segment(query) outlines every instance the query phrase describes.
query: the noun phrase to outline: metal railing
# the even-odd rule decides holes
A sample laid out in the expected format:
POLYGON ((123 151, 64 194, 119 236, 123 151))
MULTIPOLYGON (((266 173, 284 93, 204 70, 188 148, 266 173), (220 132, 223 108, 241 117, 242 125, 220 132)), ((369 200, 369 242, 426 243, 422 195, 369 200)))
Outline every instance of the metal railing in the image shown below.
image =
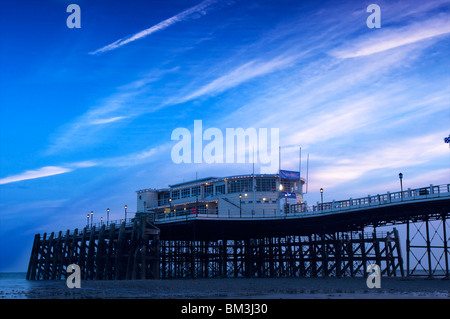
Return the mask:
POLYGON ((195 214, 185 213, 167 214, 161 213, 156 215, 155 222, 169 222, 177 220, 185 220, 194 219, 198 217, 205 218, 224 218, 237 219, 241 218, 245 219, 254 218, 278 218, 305 217, 313 215, 336 213, 377 206, 397 204, 401 204, 404 202, 408 202, 433 198, 450 197, 450 184, 444 184, 440 185, 430 185, 430 186, 396 192, 388 192, 384 194, 371 195, 364 197, 354 199, 352 198, 344 200, 320 203, 316 205, 309 206, 305 204, 298 204, 290 205, 288 214, 277 209, 269 210, 249 211, 243 208, 239 213, 234 212, 233 214, 221 212, 220 214, 200 210, 195 214))
MULTIPOLYGON (((274 219, 298 217, 308 217, 323 214, 331 214, 371 207, 378 206, 406 203, 419 200, 444 197, 450 197, 450 184, 444 184, 440 185, 432 185, 425 187, 405 190, 402 192, 390 192, 353 199, 320 203, 316 205, 309 206, 305 204, 295 204, 290 206, 288 214, 278 209, 271 209, 255 211, 249 211, 243 207, 239 212, 218 213, 215 209, 199 209, 194 213, 190 210, 165 213, 158 213, 154 214, 154 220, 156 224, 161 223, 192 220, 197 218, 210 219, 253 219, 270 218, 274 219)), ((108 229, 113 223, 117 229, 124 223, 126 227, 132 227, 135 217, 131 218, 98 222, 82 226, 78 230, 78 234, 82 235, 85 228, 88 233, 94 228, 98 229, 104 225, 108 229)), ((46 235, 46 239, 50 239, 51 233, 40 234, 42 240, 46 235)), ((67 232, 62 230, 61 237, 65 237, 67 232)), ((73 235, 76 230, 69 230, 69 235, 73 235)), ((57 238, 60 232, 55 232, 53 238, 57 238)), ((128 213, 133 216, 135 213, 128 213)))
POLYGON ((450 184, 444 184, 440 185, 431 185, 427 187, 423 187, 414 189, 410 189, 398 192, 388 192, 384 194, 370 195, 355 199, 350 198, 346 200, 321 203, 317 203, 317 205, 309 206, 308 207, 303 204, 295 204, 290 207, 290 213, 297 213, 320 212, 326 213, 332 211, 341 211, 366 207, 393 204, 400 204, 404 202, 408 202, 433 198, 447 197, 450 196, 450 184))

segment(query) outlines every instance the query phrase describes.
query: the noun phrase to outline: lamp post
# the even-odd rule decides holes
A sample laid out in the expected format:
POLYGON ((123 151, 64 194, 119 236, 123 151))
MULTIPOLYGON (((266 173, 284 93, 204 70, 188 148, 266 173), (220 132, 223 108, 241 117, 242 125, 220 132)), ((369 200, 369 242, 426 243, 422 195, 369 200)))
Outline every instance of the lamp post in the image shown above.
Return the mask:
POLYGON ((94 214, 92 210, 90 214, 91 216, 91 229, 93 225, 93 216, 94 214))
POLYGON ((402 184, 403 174, 401 173, 399 173, 399 177, 401 189, 401 199, 403 202, 403 188, 402 184))
POLYGON ((125 222, 126 224, 127 214, 127 205, 124 206, 125 212, 125 222))
POLYGON ((169 213, 173 212, 172 211, 171 209, 172 207, 172 203, 171 205, 172 201, 172 198, 169 198, 169 202, 170 208, 169 213))
POLYGON ((280 193, 279 198, 279 205, 280 213, 282 212, 281 207, 282 209, 281 203, 282 205, 281 200, 281 193, 283 189, 283 184, 282 186, 281 182, 280 180, 279 189, 280 193))
POLYGON ((321 211, 323 214, 323 188, 320 188, 321 198, 321 211))
POLYGON ((285 211, 286 209, 285 213, 287 214, 288 212, 287 197, 287 192, 285 192, 285 211))
POLYGON ((198 202, 198 192, 196 195, 196 215, 197 217, 199 213, 198 202))
POLYGON ((101 217, 101 227, 103 224, 103 217, 101 217))
POLYGON ((107 208, 107 227, 109 224, 109 214, 110 210, 111 209, 107 208))
POLYGON ((242 216, 242 209, 241 207, 242 203, 242 199, 241 201, 242 197, 242 194, 239 194, 240 204, 239 209, 240 207, 240 219, 242 216))
POLYGON ((90 216, 88 212, 87 217, 87 227, 89 227, 89 218, 90 216))

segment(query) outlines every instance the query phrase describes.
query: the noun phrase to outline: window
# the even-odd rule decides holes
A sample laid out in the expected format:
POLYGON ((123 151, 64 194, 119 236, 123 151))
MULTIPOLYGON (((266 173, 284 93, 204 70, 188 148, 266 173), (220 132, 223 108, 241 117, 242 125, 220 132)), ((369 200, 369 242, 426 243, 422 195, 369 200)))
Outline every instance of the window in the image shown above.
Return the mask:
POLYGON ((276 179, 272 178, 256 178, 256 191, 276 191, 276 179))
POLYGON ((217 196, 218 193, 219 194, 225 194, 225 186, 224 184, 222 185, 217 185, 215 191, 217 196))
POLYGON ((182 198, 186 198, 190 197, 190 188, 185 188, 181 190, 181 196, 182 198))
POLYGON ((204 188, 205 196, 209 196, 213 195, 213 185, 205 185, 204 188))
POLYGON ((194 186, 196 187, 192 187, 191 192, 193 197, 194 196, 198 196, 196 195, 200 196, 200 186, 194 186))
POLYGON ((283 186, 283 190, 284 192, 288 192, 293 193, 298 191, 298 181, 290 180, 284 180, 284 178, 281 182, 283 186))
POLYGON ((243 192, 251 192, 253 183, 252 179, 237 179, 233 180, 228 180, 230 193, 243 192))
POLYGON ((170 197, 174 200, 180 199, 180 191, 178 190, 174 190, 176 191, 172 191, 172 196, 170 197))
POLYGON ((166 191, 168 192, 163 192, 158 194, 158 206, 167 205, 169 203, 170 193, 170 192, 166 191))

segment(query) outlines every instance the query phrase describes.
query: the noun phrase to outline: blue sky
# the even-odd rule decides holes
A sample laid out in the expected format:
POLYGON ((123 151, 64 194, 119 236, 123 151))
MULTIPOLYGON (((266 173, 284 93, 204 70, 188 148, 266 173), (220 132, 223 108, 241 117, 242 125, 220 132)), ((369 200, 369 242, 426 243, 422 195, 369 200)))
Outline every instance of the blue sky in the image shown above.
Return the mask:
POLYGON ((450 148, 442 141, 450 132, 450 44, 449 1, 257 1, 172 0, 168 1, 2 1, 0 18, 0 271, 26 271, 34 233, 83 227, 87 212, 94 211, 96 218, 106 217, 106 207, 111 208, 111 219, 123 217, 124 203, 134 212, 136 205, 135 191, 142 188, 159 187, 199 177, 235 175, 251 172, 252 164, 176 164, 171 161, 172 131, 181 126, 193 131, 194 120, 203 120, 203 128, 279 128, 283 169, 298 169, 298 147, 302 147, 304 168, 306 155, 310 153, 309 194, 304 198, 311 204, 320 199, 319 188, 325 188, 325 200, 341 199, 399 190, 398 172, 404 173, 404 188, 449 183, 450 148), (75 2, 81 7, 81 29, 68 29, 66 6, 75 2), (381 29, 368 29, 366 7, 373 2, 381 7, 381 29))

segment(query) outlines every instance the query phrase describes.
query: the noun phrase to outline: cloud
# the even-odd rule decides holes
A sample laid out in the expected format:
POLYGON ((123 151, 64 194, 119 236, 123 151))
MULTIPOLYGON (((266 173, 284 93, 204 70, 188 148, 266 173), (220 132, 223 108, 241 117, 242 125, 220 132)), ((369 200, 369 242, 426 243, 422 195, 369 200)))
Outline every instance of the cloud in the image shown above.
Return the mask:
POLYGON ((353 58, 371 55, 418 42, 423 40, 433 38, 445 34, 450 33, 450 25, 447 18, 436 18, 399 28, 388 28, 379 30, 380 32, 369 38, 366 35, 362 38, 355 40, 352 44, 332 50, 330 55, 343 59, 353 58))
POLYGON ((116 116, 118 117, 114 117, 102 119, 97 119, 90 122, 90 124, 94 125, 105 124, 115 122, 124 119, 128 118, 124 116, 116 116))
POLYGON ((215 79, 194 92, 183 97, 175 103, 182 103, 202 96, 220 93, 254 78, 265 75, 290 66, 298 59, 300 55, 282 55, 267 61, 262 61, 252 60, 230 71, 226 74, 215 79))
POLYGON ((448 148, 441 142, 443 134, 442 131, 424 136, 401 140, 389 144, 384 147, 376 148, 371 152, 357 153, 347 158, 337 157, 333 159, 330 155, 327 165, 317 170, 314 177, 316 181, 324 183, 325 180, 328 188, 337 187, 346 182, 360 178, 370 172, 380 169, 397 169, 417 166, 431 161, 439 157, 445 156, 448 152, 448 148), (335 164, 328 162, 333 160, 335 164))
POLYGON ((15 175, 10 176, 0 179, 0 185, 27 180, 34 179, 51 176, 70 172, 73 170, 70 168, 54 166, 47 166, 34 170, 28 170, 22 173, 15 175))
POLYGON ((91 161, 81 161, 77 162, 61 165, 63 166, 47 166, 33 170, 28 170, 16 175, 13 175, 0 179, 0 185, 5 184, 22 181, 40 178, 57 175, 71 172, 79 168, 86 168, 96 166, 100 163, 91 161))
POLYGON ((94 167, 124 167, 137 165, 153 161, 164 153, 172 146, 171 143, 166 143, 146 150, 122 156, 93 160, 89 160, 63 164, 60 166, 47 166, 33 170, 28 170, 22 173, 15 175, 13 175, 0 179, 0 185, 5 184, 22 181, 46 177, 56 175, 72 172, 78 169, 94 167))
POLYGON ((124 167, 138 165, 149 162, 154 161, 162 156, 165 156, 172 146, 172 142, 170 142, 153 147, 143 151, 141 151, 126 155, 108 158, 98 161, 101 166, 110 167, 124 167))
POLYGON ((59 126, 56 130, 50 137, 49 145, 43 153, 46 155, 53 155, 62 151, 70 151, 89 146, 95 145, 115 133, 114 128, 128 124, 127 120, 131 120, 143 114, 150 113, 158 109, 154 104, 157 98, 152 96, 152 100, 148 97, 153 84, 157 82, 165 77, 178 71, 180 67, 173 67, 148 71, 135 80, 117 87, 114 92, 107 96, 98 100, 84 112, 69 122, 59 126), (112 129, 105 130, 104 125, 111 125, 112 129), (141 102, 145 99, 145 103, 141 102))
POLYGON ((131 42, 141 39, 150 35, 154 33, 165 29, 177 23, 185 21, 191 18, 205 15, 213 9, 214 9, 214 5, 219 1, 216 0, 205 0, 199 4, 186 10, 151 27, 130 36, 125 37, 114 42, 90 53, 92 55, 104 53, 118 48, 131 42))

